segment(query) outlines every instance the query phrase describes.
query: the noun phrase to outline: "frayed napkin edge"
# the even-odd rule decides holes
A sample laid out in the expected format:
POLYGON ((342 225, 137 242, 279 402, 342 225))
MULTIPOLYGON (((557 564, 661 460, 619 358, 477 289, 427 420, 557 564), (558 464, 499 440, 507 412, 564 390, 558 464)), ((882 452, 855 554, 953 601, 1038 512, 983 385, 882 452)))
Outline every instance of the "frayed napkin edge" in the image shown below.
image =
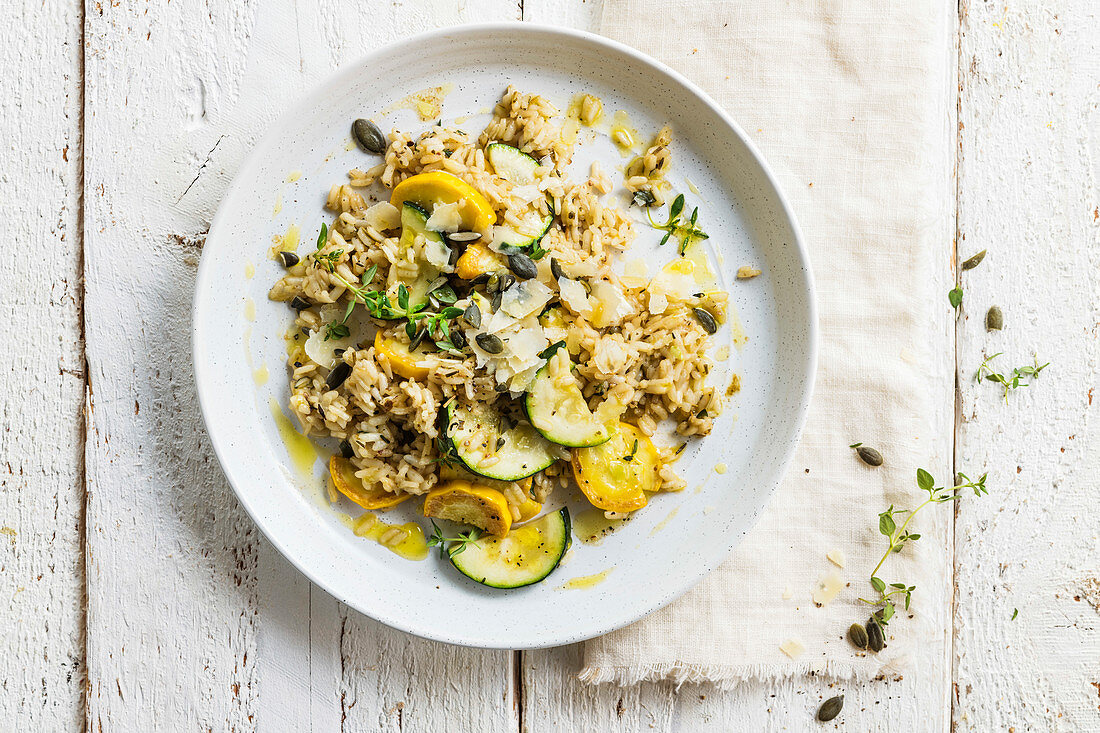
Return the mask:
POLYGON ((727 692, 747 681, 775 682, 788 679, 795 675, 813 675, 840 680, 864 681, 900 670, 907 666, 909 659, 907 653, 880 664, 866 665, 866 658, 852 662, 832 660, 799 663, 793 666, 762 664, 674 664, 664 663, 606 667, 584 666, 576 678, 585 685, 613 684, 620 686, 631 686, 646 682, 673 682, 677 690, 685 684, 705 684, 727 692))

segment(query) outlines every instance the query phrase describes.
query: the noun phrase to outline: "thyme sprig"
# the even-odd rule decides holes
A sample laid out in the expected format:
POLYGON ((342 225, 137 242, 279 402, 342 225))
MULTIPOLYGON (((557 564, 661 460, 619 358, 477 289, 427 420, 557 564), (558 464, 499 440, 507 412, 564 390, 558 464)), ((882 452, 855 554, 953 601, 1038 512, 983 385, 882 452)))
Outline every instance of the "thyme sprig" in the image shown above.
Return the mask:
POLYGON ((879 595, 873 599, 858 598, 862 602, 875 607, 874 616, 881 625, 885 626, 894 614, 896 606, 900 603, 908 611, 916 586, 898 582, 888 584, 877 575, 891 554, 899 553, 909 542, 919 540, 921 535, 907 530, 913 519, 926 506, 959 500, 964 490, 970 489, 979 497, 988 493, 985 484, 987 473, 975 481, 960 473, 953 487, 936 487, 934 478, 925 469, 917 469, 917 486, 927 494, 927 498, 914 509, 897 509, 892 505, 879 515, 879 532, 887 538, 887 547, 881 558, 870 575, 870 584, 879 595), (902 514, 906 518, 898 525, 902 514))
MULTIPOLYGON (((407 317, 405 329, 410 339, 410 351, 415 349, 424 339, 429 339, 441 350, 457 355, 462 355, 460 344, 455 342, 455 333, 451 329, 451 321, 464 313, 463 309, 452 306, 446 306, 438 313, 420 312, 414 309, 407 317)), ((407 293, 404 294, 404 303, 407 310, 407 293)), ((399 303, 402 302, 401 285, 399 291, 399 303)))
POLYGON ((999 352, 984 359, 975 376, 975 380, 979 382, 983 380, 998 383, 1003 389, 1003 397, 1007 404, 1009 392, 1018 388, 1030 386, 1030 382, 1022 381, 1026 379, 1034 380, 1051 362, 1039 365, 1036 356, 1032 366, 1017 367, 1007 376, 994 370, 990 363, 1004 352, 999 352))
POLYGON ((327 324, 325 328, 325 333, 324 340, 337 340, 345 338, 350 335, 350 330, 348 326, 341 322, 334 321, 327 324))
POLYGON ((410 295, 406 285, 399 284, 396 294, 397 304, 393 303, 386 292, 370 288, 379 268, 373 264, 363 272, 358 283, 351 281, 335 270, 344 251, 338 248, 328 252, 321 252, 328 240, 328 226, 322 223, 317 242, 317 250, 312 255, 315 261, 329 272, 333 279, 345 287, 350 296, 343 318, 326 326, 325 340, 344 338, 350 333, 347 323, 357 304, 362 304, 372 317, 387 320, 406 319, 406 331, 412 343, 410 349, 414 349, 426 338, 434 342, 438 349, 460 356, 464 341, 451 330, 450 321, 463 313, 462 309, 452 307, 458 298, 452 287, 446 283, 431 291, 427 302, 410 305, 410 295), (437 313, 427 311, 429 303, 442 309, 437 313))
POLYGON ((428 547, 440 547, 440 557, 453 557, 463 552, 469 544, 479 539, 483 533, 479 528, 474 528, 465 532, 461 532, 455 537, 444 537, 442 530, 432 521, 433 532, 427 540, 428 547))
POLYGON ((646 213, 651 226, 655 229, 664 230, 665 234, 659 244, 663 245, 673 236, 679 241, 678 252, 683 257, 687 248, 692 242, 709 238, 709 236, 697 226, 698 214, 698 207, 694 208, 686 223, 682 222, 681 217, 684 209, 685 201, 684 195, 680 194, 674 200, 670 207, 668 220, 663 224, 653 221, 651 210, 647 208, 646 213))

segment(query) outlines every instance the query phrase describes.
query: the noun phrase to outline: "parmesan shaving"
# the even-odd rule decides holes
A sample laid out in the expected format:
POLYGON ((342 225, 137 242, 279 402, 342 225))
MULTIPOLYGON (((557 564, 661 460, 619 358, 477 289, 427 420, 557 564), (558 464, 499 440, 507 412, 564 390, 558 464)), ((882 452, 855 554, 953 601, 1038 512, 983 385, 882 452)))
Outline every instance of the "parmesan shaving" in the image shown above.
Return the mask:
POLYGON ((394 206, 388 202, 383 201, 376 204, 371 207, 363 214, 363 218, 366 223, 376 229, 380 232, 399 228, 401 224, 400 211, 394 206))
POLYGON ((633 313, 634 309, 619 287, 607 281, 599 280, 592 282, 591 311, 590 319, 593 325, 600 329, 620 322, 626 317, 633 313))
POLYGON ((447 204, 439 204, 435 206, 425 225, 428 230, 440 232, 458 232, 462 225, 462 219, 460 208, 466 200, 462 200, 447 204))
POLYGON ((442 242, 433 240, 425 240, 422 251, 423 259, 441 272, 452 272, 454 268, 450 264, 450 251, 446 244, 442 242))
POLYGON ((579 315, 585 315, 591 313, 591 306, 589 302, 588 294, 583 285, 577 281, 563 277, 558 279, 561 302, 570 310, 579 315))
POLYGON ((521 319, 533 313, 540 312, 545 305, 551 300, 553 293, 547 286, 536 280, 528 280, 517 284, 502 293, 500 310, 517 319, 521 319))
POLYGON ((844 587, 844 582, 834 571, 824 578, 818 581, 817 585, 813 593, 812 599, 814 603, 822 606, 826 605, 834 599, 844 587))
POLYGON ((780 650, 791 659, 795 659, 805 652, 805 646, 801 641, 794 638, 788 638, 779 645, 780 650))

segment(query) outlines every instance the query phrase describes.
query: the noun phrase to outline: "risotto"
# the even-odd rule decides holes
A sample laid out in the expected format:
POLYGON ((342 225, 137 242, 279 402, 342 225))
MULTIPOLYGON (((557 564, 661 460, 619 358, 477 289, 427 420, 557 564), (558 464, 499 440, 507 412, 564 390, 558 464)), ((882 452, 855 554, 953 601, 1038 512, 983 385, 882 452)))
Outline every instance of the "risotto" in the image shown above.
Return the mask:
POLYGON ((539 581, 555 568, 569 541, 568 511, 542 512, 552 492, 578 489, 593 506, 618 519, 644 507, 650 493, 684 488, 671 466, 688 439, 708 435, 722 406, 722 392, 709 384, 709 339, 725 321, 726 293, 700 290, 685 248, 702 237, 697 209, 687 216, 683 195, 666 204, 671 188, 665 177, 672 160, 672 130, 663 127, 624 168, 620 190, 645 213, 646 224, 612 201, 616 183, 596 162, 581 181, 570 180, 568 169, 581 128, 600 117, 600 100, 587 95, 564 115, 543 97, 508 88, 479 136, 439 124, 418 135, 394 130, 387 137, 365 120, 355 121, 356 139, 385 158, 369 170, 354 169, 328 192, 326 207, 334 218, 322 225, 315 249, 307 254, 275 250, 288 272, 271 289, 270 298, 288 303, 296 314, 287 341, 290 382, 289 406, 305 434, 340 441, 329 467, 335 488, 367 510, 386 510, 415 497, 424 515, 473 528, 448 538, 437 527, 432 539, 464 574, 487 585, 513 587, 539 581), (664 230, 670 262, 652 279, 620 276, 612 265, 630 246, 639 225, 664 230), (653 438, 663 424, 680 437, 663 448, 653 438))

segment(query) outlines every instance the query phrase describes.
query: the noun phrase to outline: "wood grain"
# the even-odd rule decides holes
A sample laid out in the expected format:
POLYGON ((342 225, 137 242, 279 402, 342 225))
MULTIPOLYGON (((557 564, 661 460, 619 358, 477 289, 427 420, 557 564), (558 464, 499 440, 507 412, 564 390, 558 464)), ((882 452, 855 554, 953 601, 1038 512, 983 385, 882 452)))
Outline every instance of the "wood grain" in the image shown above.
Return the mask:
POLYGON ((0 598, 0 718, 8 730, 75 730, 82 721, 84 676, 82 418, 84 375, 81 335, 80 231, 81 121, 81 13, 76 0, 55 3, 52 8, 27 0, 0 4, 0 23, 6 30, 0 48, 0 114, 6 141, 0 147, 0 171, 5 195, 0 196, 0 336, 5 346, 0 351, 0 416, 0 598))
POLYGON ((227 2, 210 9, 191 4, 155 3, 149 8, 97 5, 89 16, 87 62, 88 234, 86 252, 88 345, 93 409, 88 441, 89 525, 89 725, 123 730, 180 729, 332 729, 343 722, 435 730, 446 720, 495 721, 502 730, 514 727, 509 653, 447 648, 390 631, 343 608, 277 557, 238 506, 218 469, 199 417, 190 364, 190 302, 198 257, 209 222, 235 169, 254 138, 299 94, 338 66, 373 46, 429 28, 479 17, 519 15, 513 3, 485 2, 471 10, 446 4, 398 6, 380 16, 353 2, 311 3, 288 1, 255 6, 227 2), (399 686, 390 674, 405 660, 418 660, 424 671, 399 686), (449 707, 431 682, 455 671, 449 707))
POLYGON ((990 252, 978 268, 960 274, 965 293, 958 330, 958 375, 961 395, 956 456, 960 471, 991 471, 989 497, 960 503, 957 514, 954 720, 958 730, 1100 730, 1100 581, 1100 517, 1094 509, 1100 450, 1093 396, 1098 384, 1098 290, 1100 213, 1096 180, 1100 135, 1100 8, 1089 0, 1068 0, 1039 4, 1017 1, 1005 3, 962 3, 959 198, 959 260, 985 248, 990 252), (1003 351, 995 363, 1003 372, 1041 360, 1051 364, 1033 384, 1004 398, 995 384, 973 381, 982 358, 1003 351), (983 318, 992 304, 1004 310, 1004 331, 986 332, 983 318))

